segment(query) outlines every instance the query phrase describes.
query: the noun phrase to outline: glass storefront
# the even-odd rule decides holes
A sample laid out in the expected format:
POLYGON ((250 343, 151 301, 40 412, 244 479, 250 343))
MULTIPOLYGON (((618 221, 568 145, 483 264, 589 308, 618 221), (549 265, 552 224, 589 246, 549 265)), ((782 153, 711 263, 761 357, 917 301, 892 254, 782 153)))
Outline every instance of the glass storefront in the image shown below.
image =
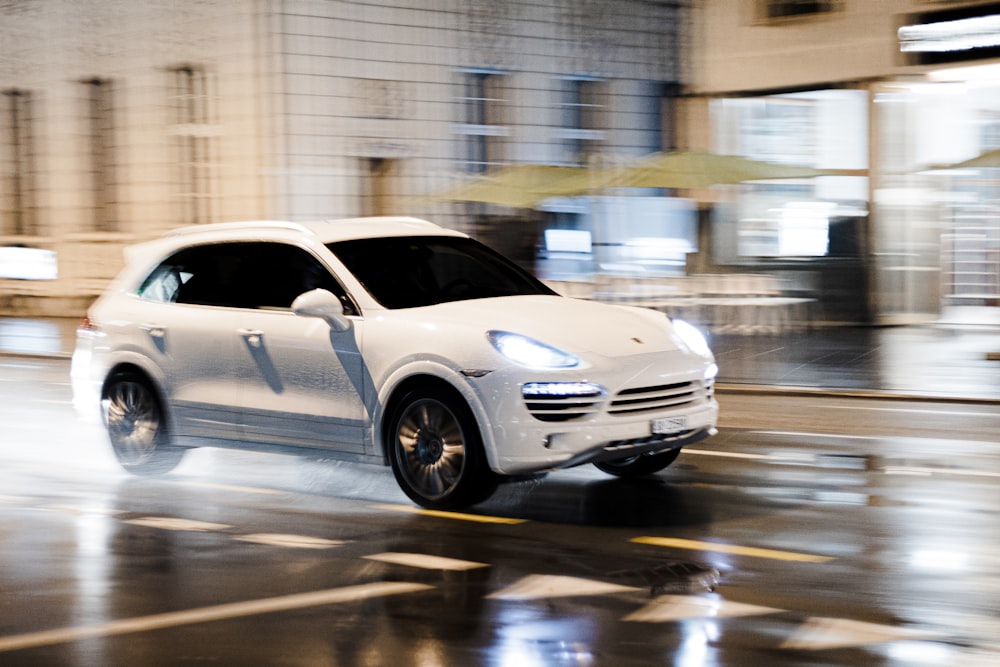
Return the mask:
MULTIPOLYGON (((719 198, 711 214, 713 262, 730 270, 767 272, 780 275, 787 288, 815 297, 823 303, 823 320, 863 322, 869 320, 867 284, 863 265, 869 193, 868 177, 841 175, 753 182, 719 189, 719 198)), ((830 89, 713 101, 712 107, 713 151, 781 164, 867 173, 869 156, 869 92, 863 89, 830 89)))
POLYGON ((879 225, 879 270, 886 288, 881 291, 886 319, 925 311, 950 321, 974 321, 993 318, 996 311, 983 310, 1000 305, 1000 160, 990 158, 990 151, 1000 148, 1000 70, 990 67, 939 70, 918 81, 880 84, 874 98, 880 129, 880 169, 874 196, 879 225), (892 279, 891 271, 910 274, 906 280, 892 279))
MULTIPOLYGON (((794 265, 800 274, 824 275, 817 290, 833 284, 845 291, 840 301, 867 299, 867 319, 880 325, 943 320, 958 322, 997 320, 1000 303, 1000 153, 989 153, 1000 148, 1000 66, 940 70, 906 81, 880 82, 867 89, 826 90, 713 101, 712 112, 714 151, 770 161, 833 169, 870 170, 870 178, 846 176, 754 183, 730 188, 713 213, 714 260, 720 264, 782 269, 794 265), (859 282, 848 278, 852 271, 863 277, 859 282)), ((860 310, 840 309, 846 319, 857 319, 860 310)))

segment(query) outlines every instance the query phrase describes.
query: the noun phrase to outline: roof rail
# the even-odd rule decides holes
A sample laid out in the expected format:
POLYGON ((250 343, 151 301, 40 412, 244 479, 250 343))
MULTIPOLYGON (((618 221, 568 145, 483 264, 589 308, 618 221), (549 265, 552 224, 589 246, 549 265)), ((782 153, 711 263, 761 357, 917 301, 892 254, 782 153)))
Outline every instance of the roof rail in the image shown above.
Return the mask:
POLYGON ((275 221, 260 220, 256 221, 228 222, 185 226, 168 232, 165 236, 179 236, 217 231, 248 229, 262 229, 295 231, 311 235, 315 233, 308 227, 299 223, 287 221, 275 221))
POLYGON ((402 223, 429 227, 440 228, 440 225, 424 219, 412 216, 392 215, 386 215, 384 216, 367 216, 336 219, 328 219, 323 221, 329 223, 366 223, 377 224, 385 222, 392 223, 402 223))

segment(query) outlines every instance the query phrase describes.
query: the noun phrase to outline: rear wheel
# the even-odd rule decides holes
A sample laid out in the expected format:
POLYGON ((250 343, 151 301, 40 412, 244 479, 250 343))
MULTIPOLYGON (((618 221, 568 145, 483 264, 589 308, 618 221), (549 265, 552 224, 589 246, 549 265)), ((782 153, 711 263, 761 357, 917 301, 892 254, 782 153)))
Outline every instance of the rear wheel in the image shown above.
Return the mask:
POLYGON ((168 472, 176 467, 183 457, 185 450, 171 445, 161 405, 148 380, 137 373, 125 372, 116 374, 109 379, 104 397, 107 429, 113 450, 118 461, 125 470, 138 475, 156 475, 168 472))
POLYGON ((655 454, 646 454, 622 459, 593 463, 597 468, 606 473, 620 477, 635 477, 652 474, 660 471, 672 464, 678 457, 681 451, 679 448, 671 451, 655 454))
POLYGON ((450 391, 435 387, 424 387, 408 391, 395 410, 388 429, 390 462, 397 481, 406 495, 419 505, 436 509, 449 509, 473 505, 489 497, 497 487, 497 476, 488 468, 478 427, 467 405, 450 391))

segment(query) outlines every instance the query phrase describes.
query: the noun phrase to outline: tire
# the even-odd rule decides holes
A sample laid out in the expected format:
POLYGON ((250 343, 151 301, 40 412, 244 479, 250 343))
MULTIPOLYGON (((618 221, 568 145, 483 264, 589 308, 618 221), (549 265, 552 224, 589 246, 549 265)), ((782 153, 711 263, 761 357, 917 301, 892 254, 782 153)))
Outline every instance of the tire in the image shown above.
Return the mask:
POLYGON ((106 427, 114 453, 120 465, 127 471, 137 475, 148 476, 164 474, 175 468, 183 457, 185 450, 171 445, 163 412, 159 399, 146 378, 136 373, 124 372, 113 375, 107 382, 104 397, 106 427))
POLYGON ((618 460, 598 462, 594 463, 597 468, 604 472, 618 477, 629 478, 652 474, 663 470, 675 461, 682 450, 679 448, 665 452, 656 454, 646 454, 618 460))
POLYGON ((387 432, 390 463, 397 482, 406 495, 417 504, 432 509, 452 509, 466 507, 485 500, 497 489, 498 477, 488 468, 478 427, 469 408, 454 392, 431 386, 408 390, 394 411, 387 432))

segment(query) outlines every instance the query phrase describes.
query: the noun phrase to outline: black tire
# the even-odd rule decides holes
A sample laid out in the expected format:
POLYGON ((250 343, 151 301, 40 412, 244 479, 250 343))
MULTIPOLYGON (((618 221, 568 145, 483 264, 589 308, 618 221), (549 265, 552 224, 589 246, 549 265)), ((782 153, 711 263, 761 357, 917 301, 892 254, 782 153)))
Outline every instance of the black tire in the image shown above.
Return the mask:
POLYGON ((680 448, 657 454, 646 454, 622 459, 593 463, 597 468, 606 473, 619 477, 627 478, 636 477, 652 474, 663 470, 675 461, 682 450, 680 448))
POLYGON ((479 430, 470 409, 454 392, 432 386, 425 386, 407 391, 394 411, 387 430, 389 460, 397 482, 406 495, 417 504, 432 509, 452 509, 466 507, 485 500, 497 489, 498 478, 488 467, 479 430))
POLYGON ((119 463, 126 471, 138 475, 148 476, 164 474, 175 468, 183 457, 185 450, 171 445, 163 410, 158 397, 147 379, 138 373, 122 372, 111 376, 106 384, 104 396, 106 426, 113 451, 119 463))

